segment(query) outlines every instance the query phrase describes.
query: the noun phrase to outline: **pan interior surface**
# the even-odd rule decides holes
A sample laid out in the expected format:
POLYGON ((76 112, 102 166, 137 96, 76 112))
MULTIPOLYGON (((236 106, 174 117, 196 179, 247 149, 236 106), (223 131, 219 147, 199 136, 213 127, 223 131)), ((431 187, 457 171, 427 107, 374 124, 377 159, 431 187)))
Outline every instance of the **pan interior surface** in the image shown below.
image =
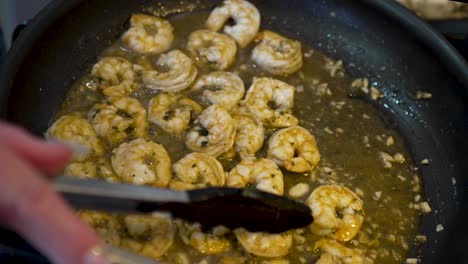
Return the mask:
MULTIPOLYGON (((277 29, 325 53, 331 57, 343 60, 348 73, 353 77, 367 76, 386 96, 374 105, 382 111, 389 127, 398 129, 405 139, 415 163, 428 158, 429 166, 420 166, 426 198, 431 204, 434 213, 422 217, 421 232, 427 235, 427 243, 415 248, 411 254, 420 258, 423 263, 437 263, 448 258, 441 252, 447 252, 456 233, 461 233, 458 224, 463 197, 457 188, 464 184, 463 174, 468 168, 463 161, 468 159, 467 143, 464 137, 466 130, 466 96, 461 85, 427 46, 407 29, 363 2, 337 1, 283 1, 279 2, 261 1, 252 1, 262 13, 263 17, 275 17, 279 19, 264 21, 262 27, 277 29), (432 92, 433 98, 429 101, 415 100, 414 96, 418 90, 432 92), (435 232, 438 225, 444 226, 443 232, 435 232)), ((173 1, 105 1, 69 1, 61 6, 68 6, 69 10, 66 16, 61 16, 38 38, 26 46, 27 36, 21 36, 18 46, 22 45, 24 49, 15 48, 12 56, 24 57, 19 68, 9 76, 11 83, 7 114, 8 119, 29 129, 37 134, 43 134, 64 99, 69 87, 97 60, 99 54, 119 37, 126 28, 131 13, 155 11, 168 16, 182 12, 213 7, 217 3, 210 1, 200 1, 194 4, 185 4, 181 6, 173 1)), ((58 1, 48 9, 62 12, 58 1)))

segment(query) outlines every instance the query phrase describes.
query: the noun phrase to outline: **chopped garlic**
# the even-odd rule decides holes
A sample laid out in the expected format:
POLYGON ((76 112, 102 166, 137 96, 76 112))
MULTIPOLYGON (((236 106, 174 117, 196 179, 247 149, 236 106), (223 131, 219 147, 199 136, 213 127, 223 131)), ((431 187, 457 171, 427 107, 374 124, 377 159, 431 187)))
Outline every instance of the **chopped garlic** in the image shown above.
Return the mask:
POLYGON ((419 260, 416 258, 407 258, 406 261, 407 264, 417 264, 419 260))
POLYGON ((309 185, 305 183, 299 183, 295 185, 290 189, 289 190, 289 195, 294 198, 298 198, 302 197, 308 193, 309 191, 309 185))
POLYGON ((405 161, 405 160, 404 156, 400 153, 396 153, 393 157, 393 160, 396 162, 400 163, 404 163, 405 161))
POLYGON ((442 224, 438 224, 436 227, 436 232, 440 232, 444 230, 444 226, 442 224))
POLYGON ((425 158, 427 159, 423 159, 421 162, 422 165, 426 165, 429 164, 429 159, 425 158))
POLYGON ((432 97, 432 93, 427 92, 423 91, 417 91, 416 95, 416 99, 431 99, 432 97))
POLYGON ((417 241, 422 242, 426 242, 427 241, 427 237, 424 235, 417 235, 416 237, 417 241))
POLYGON ((432 211, 432 210, 428 202, 422 202, 418 205, 420 205, 420 210, 424 213, 428 213, 432 211))
POLYGON ((392 136, 391 136, 387 138, 386 142, 386 146, 390 146, 394 144, 394 140, 392 136))
POLYGON ((374 193, 373 198, 373 199, 377 201, 378 200, 380 200, 382 193, 382 191, 378 191, 374 193))
POLYGON ((377 100, 383 97, 384 97, 383 93, 381 92, 376 88, 372 86, 370 89, 370 95, 372 100, 377 100))

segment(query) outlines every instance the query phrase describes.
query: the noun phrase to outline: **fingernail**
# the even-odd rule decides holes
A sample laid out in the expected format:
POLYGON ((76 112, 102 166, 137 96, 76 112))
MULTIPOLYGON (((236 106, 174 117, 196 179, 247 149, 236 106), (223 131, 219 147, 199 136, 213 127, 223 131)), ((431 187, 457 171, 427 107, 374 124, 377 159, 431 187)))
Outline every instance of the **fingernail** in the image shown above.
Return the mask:
POLYGON ((84 260, 84 264, 109 264, 109 262, 107 261, 105 253, 102 247, 100 246, 94 246, 85 257, 84 260))

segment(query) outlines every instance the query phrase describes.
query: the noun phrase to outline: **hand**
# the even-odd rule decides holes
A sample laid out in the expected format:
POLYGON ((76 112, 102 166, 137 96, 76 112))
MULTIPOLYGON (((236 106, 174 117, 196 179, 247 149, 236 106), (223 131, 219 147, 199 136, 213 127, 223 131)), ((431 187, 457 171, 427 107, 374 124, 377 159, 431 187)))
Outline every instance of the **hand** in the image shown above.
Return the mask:
POLYGON ((96 253, 96 246, 100 243, 94 231, 81 221, 70 208, 68 208, 60 196, 51 187, 46 177, 53 176, 63 168, 71 156, 71 152, 66 146, 55 144, 50 144, 33 137, 20 129, 4 123, 0 122, 0 222, 12 228, 42 252, 54 263, 66 264, 99 263, 107 263, 102 255, 96 253))

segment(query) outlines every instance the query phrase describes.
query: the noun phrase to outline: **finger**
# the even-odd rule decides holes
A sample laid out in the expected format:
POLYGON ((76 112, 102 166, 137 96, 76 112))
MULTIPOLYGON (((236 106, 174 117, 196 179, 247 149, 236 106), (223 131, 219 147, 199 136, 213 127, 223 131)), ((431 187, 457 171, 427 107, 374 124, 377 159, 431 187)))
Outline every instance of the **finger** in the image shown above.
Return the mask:
POLYGON ((17 232, 41 251, 54 263, 80 264, 90 260, 88 256, 91 248, 99 243, 98 239, 92 229, 79 220, 73 211, 67 207, 59 195, 53 190, 45 179, 41 177, 40 173, 26 162, 4 147, 0 145, 0 165, 2 169, 0 173, 0 218, 17 232))
POLYGON ((70 149, 64 145, 47 143, 44 141, 31 135, 22 129, 2 122, 0 122, 0 144, 3 145, 12 150, 19 156, 25 159, 39 170, 47 175, 52 175, 63 169, 63 168, 69 160, 72 154, 70 149))

